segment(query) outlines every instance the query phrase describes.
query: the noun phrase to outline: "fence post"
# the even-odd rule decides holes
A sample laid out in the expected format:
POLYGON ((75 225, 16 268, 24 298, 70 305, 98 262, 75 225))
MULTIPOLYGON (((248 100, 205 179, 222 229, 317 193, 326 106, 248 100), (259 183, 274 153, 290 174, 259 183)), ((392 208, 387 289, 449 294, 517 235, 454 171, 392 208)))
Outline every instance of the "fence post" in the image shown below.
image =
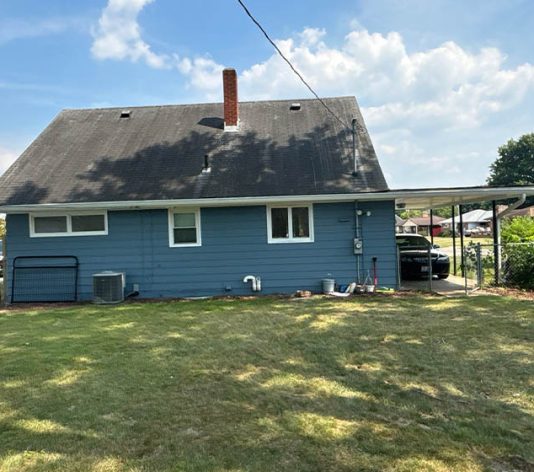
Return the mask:
MULTIPOLYGON (((462 263, 462 275, 464 279, 465 293, 465 295, 468 295, 468 283, 467 270, 465 270, 465 265, 466 264, 462 263)), ((465 261, 467 258, 467 248, 462 247, 461 249, 461 253, 462 261, 466 262, 465 261)))
POLYGON ((482 288, 483 280, 483 270, 482 263, 481 246, 480 242, 478 242, 476 248, 476 256, 477 278, 477 282, 478 288, 482 288))
POLYGON ((396 273, 397 279, 397 290, 400 290, 402 285, 401 266, 401 262, 400 257, 401 259, 400 253, 400 249, 398 245, 396 245, 397 268, 397 275, 396 273))
POLYGON ((466 270, 465 269, 465 257, 464 238, 463 217, 463 206, 459 204, 459 210, 460 232, 460 237, 461 259, 461 275, 465 277, 466 270))
POLYGON ((0 263, 2 266, 2 278, 3 276, 1 299, 3 304, 7 306, 9 302, 7 294, 8 294, 8 264, 7 245, 6 240, 7 230, 2 241, 2 249, 3 259, 0 263))
POLYGON ((453 252, 453 272, 456 277, 457 274, 457 270, 456 243, 456 235, 457 233, 455 217, 456 208, 453 204, 452 209, 452 230, 453 252))

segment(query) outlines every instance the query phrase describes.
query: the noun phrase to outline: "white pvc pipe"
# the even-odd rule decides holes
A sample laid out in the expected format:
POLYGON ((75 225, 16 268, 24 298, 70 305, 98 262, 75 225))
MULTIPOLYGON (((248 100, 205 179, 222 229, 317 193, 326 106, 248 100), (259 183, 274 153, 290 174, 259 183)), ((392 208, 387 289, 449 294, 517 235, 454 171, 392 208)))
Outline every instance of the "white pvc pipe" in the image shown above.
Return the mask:
MULTIPOLYGON (((245 283, 251 282, 251 285, 252 291, 258 291, 257 283, 257 279, 255 276, 251 275, 244 276, 243 283, 247 284, 245 283)), ((260 282, 260 290, 261 288, 261 280, 260 282)))

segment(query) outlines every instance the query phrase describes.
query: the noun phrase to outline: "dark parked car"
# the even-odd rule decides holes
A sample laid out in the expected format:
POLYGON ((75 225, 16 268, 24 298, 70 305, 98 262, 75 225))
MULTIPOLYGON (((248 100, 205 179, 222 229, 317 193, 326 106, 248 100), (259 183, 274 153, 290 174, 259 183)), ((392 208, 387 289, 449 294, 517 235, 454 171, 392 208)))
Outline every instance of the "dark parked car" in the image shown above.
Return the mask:
POLYGON ((428 252, 430 248, 432 264, 432 274, 441 279, 445 279, 449 276, 450 264, 449 256, 443 252, 436 250, 440 247, 436 245, 432 246, 430 242, 423 236, 416 234, 396 234, 396 240, 400 255, 400 260, 401 278, 406 279, 427 278, 429 271, 429 263, 428 252))

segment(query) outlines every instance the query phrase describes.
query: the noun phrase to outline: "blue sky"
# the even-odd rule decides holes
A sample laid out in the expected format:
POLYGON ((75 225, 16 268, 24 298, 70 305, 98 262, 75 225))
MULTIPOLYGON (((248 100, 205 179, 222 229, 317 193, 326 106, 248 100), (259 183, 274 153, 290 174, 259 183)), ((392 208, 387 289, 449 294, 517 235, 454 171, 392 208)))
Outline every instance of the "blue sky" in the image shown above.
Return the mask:
MULTIPOLYGON (((534 2, 528 0, 443 1, 439 0, 272 1, 248 0, 247 4, 321 96, 356 95, 391 188, 473 185, 484 183, 489 163, 495 159, 497 146, 534 129, 534 2)), ((3 0, 0 4, 0 141, 0 172, 6 168, 62 108, 69 108, 219 101, 221 97, 220 71, 225 65, 238 68, 241 99, 298 98, 310 96, 243 13, 235 0, 197 0, 193 3, 173 0, 46 0, 3 0)))

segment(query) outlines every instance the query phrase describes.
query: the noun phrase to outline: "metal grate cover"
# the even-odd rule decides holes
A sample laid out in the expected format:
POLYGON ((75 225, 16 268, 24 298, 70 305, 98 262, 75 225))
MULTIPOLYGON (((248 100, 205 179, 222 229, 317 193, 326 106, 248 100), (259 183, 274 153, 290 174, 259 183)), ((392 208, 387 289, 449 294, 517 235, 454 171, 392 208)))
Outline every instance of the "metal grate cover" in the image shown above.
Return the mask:
POLYGON ((77 257, 73 256, 17 256, 13 261, 11 293, 11 303, 51 302, 72 302, 77 301, 78 293, 78 273, 79 263, 77 257))

